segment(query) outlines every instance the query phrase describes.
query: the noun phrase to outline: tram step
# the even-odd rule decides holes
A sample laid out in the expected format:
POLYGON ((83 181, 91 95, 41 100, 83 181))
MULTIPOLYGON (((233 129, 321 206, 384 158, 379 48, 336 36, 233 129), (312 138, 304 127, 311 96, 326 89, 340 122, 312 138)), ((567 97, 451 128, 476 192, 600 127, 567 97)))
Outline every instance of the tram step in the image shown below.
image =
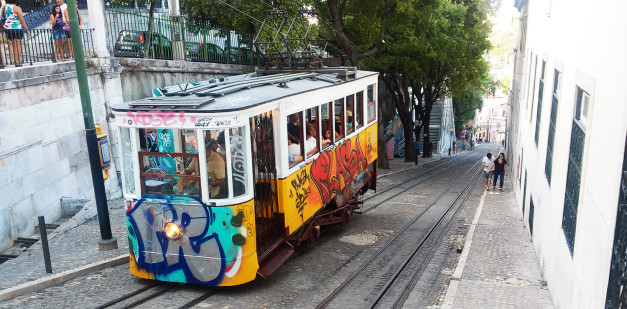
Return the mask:
POLYGON ((264 260, 257 272, 258 275, 265 279, 269 277, 286 261, 293 255, 294 249, 292 245, 286 242, 279 246, 271 255, 264 260))

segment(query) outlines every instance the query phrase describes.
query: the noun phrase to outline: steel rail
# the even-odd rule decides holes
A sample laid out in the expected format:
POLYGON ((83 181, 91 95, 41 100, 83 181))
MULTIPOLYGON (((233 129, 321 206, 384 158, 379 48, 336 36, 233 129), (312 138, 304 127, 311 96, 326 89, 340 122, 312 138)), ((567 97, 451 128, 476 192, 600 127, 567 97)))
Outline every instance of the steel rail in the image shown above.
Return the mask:
POLYGON ((392 278, 386 282, 386 288, 379 292, 376 299, 370 307, 373 308, 377 305, 397 280, 417 254, 423 247, 426 242, 440 224, 447 216, 453 208, 458 207, 447 223, 443 231, 438 236, 437 240, 430 249, 427 257, 421 261, 420 267, 412 277, 410 284, 406 285, 400 298, 397 299, 394 304, 394 309, 398 306, 400 302, 407 298, 402 299, 404 295, 408 296, 412 286, 410 288, 411 282, 416 282, 426 266, 439 246, 443 237, 448 231, 452 223, 461 209, 463 205, 472 192, 481 174, 477 172, 469 181, 460 193, 423 238, 416 249, 412 253, 405 261, 392 278))
POLYGON ((217 293, 218 290, 214 288, 200 296, 188 302, 179 308, 180 309, 187 309, 191 308, 205 300, 217 293))
MULTIPOLYGON (((393 195, 374 205, 364 210, 363 209, 363 213, 367 213, 379 207, 384 203, 397 196, 398 194, 403 193, 424 182, 440 174, 436 173, 424 178, 397 193, 397 195, 393 195)), ((419 175, 417 175, 405 181, 412 181, 429 173, 430 173, 436 169, 435 166, 428 171, 419 175)), ((448 163, 456 163, 462 160, 471 157, 469 156, 457 161, 449 161, 445 163, 442 163, 442 165, 448 163)), ((386 192, 394 188, 397 188, 397 186, 393 185, 389 187, 389 189, 381 193, 381 194, 386 192)), ((441 172, 446 171, 451 167, 441 170, 441 172)), ((367 199, 363 199, 365 201, 375 196, 372 196, 367 199)), ((440 165, 436 166, 439 167, 440 165)))
MULTIPOLYGON (((358 274, 367 266, 371 263, 393 242, 406 231, 434 205, 447 193, 453 188, 457 187, 457 184, 461 182, 461 179, 437 195, 437 197, 426 207, 404 226, 399 231, 395 236, 391 238, 374 254, 364 263, 348 277, 329 295, 315 308, 325 308, 358 274)), ((474 163, 460 178, 465 176, 473 170, 476 170, 478 163, 474 163)), ((409 187, 402 192, 407 191, 413 187, 409 187)), ((460 195, 464 192, 463 190, 460 195)), ((384 203, 382 202, 378 204, 384 203)))

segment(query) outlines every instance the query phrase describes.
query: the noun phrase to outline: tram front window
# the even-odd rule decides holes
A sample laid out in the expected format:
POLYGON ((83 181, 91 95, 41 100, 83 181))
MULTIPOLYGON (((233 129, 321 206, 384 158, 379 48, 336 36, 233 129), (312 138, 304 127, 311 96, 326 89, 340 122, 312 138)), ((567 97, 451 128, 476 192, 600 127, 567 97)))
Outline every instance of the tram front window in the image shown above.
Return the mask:
POLYGON ((211 130, 205 131, 206 166, 209 188, 210 199, 221 199, 228 198, 229 194, 229 187, 226 166, 226 159, 225 130, 221 129, 222 130, 211 130))
POLYGON ((248 183, 250 179, 248 166, 249 162, 246 138, 246 127, 198 131, 191 129, 139 129, 139 148, 140 176, 142 195, 199 197, 205 200, 222 200, 239 197, 249 194, 248 183), (199 156, 202 150, 204 144, 204 157, 199 156))
POLYGON ((143 195, 175 196, 200 196, 200 178, 198 175, 188 174, 186 172, 194 163, 198 158, 197 153, 193 153, 193 148, 183 149, 182 143, 183 137, 181 130, 171 129, 139 129, 140 145, 141 151, 139 152, 140 164, 140 176, 143 195))

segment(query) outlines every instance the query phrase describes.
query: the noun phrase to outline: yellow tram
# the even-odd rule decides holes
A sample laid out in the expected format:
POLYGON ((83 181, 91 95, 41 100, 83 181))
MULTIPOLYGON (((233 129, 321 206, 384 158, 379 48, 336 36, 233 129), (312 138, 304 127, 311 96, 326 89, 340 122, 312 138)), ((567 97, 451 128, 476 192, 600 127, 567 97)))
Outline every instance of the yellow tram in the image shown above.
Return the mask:
POLYGON ((321 226, 329 224, 345 224, 359 207, 358 197, 369 189, 376 189, 377 134, 377 73, 344 68, 314 72, 245 75, 221 81, 204 82, 157 89, 156 96, 112 107, 119 130, 123 191, 126 202, 126 223, 128 231, 131 273, 142 278, 218 286, 238 285, 251 281, 258 275, 265 278, 271 274, 293 254, 295 245, 318 238, 321 226))

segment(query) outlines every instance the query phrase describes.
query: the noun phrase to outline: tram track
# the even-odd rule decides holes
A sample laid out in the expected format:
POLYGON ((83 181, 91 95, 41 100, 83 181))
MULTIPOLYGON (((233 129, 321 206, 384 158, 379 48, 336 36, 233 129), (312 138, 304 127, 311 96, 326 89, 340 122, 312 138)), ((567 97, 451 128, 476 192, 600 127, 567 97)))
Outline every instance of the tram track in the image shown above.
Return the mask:
MULTIPOLYGON (((454 221, 463 205, 473 191, 481 175, 478 161, 459 177, 457 181, 443 190, 422 210, 417 214, 380 248, 375 252, 322 301, 316 308, 355 307, 365 308, 388 307, 398 308, 402 305, 431 259, 454 221), (425 235, 417 242, 411 238, 416 235, 425 235), (366 295, 364 299, 356 299, 353 295, 366 295), (411 243, 415 244, 410 248, 404 248, 411 243), (399 284, 402 291, 399 295, 393 295, 399 293, 399 284), (460 187, 459 193, 454 191, 460 187), (420 231, 428 226, 426 231, 420 231)), ((409 186, 395 196, 416 186, 417 183, 409 186)), ((376 205, 384 204, 389 198, 376 205)))
POLYGON ((179 283, 155 282, 129 293, 125 294, 118 298, 111 300, 106 303, 94 308, 97 309, 103 309, 108 308, 125 309, 136 308, 146 304, 146 307, 153 307, 146 303, 159 301, 163 298, 164 301, 169 304, 168 306, 173 308, 186 309, 190 308, 207 299, 217 293, 217 288, 209 287, 198 292, 196 296, 179 306, 174 304, 172 295, 186 287, 194 286, 189 284, 179 283))
POLYGON ((398 195, 406 192, 412 189, 416 186, 425 182, 437 176, 440 176, 442 172, 448 171, 451 167, 456 166, 456 163, 462 162, 470 157, 477 156, 477 161, 482 156, 477 153, 469 153, 468 155, 444 162, 432 167, 425 171, 401 181, 398 181, 393 184, 388 186, 383 189, 378 191, 374 194, 367 197, 362 200, 362 203, 376 197, 380 196, 389 191, 396 188, 400 188, 401 190, 372 206, 362 210, 362 213, 367 213, 377 208, 398 195), (400 186, 415 180, 418 182, 405 186, 404 188, 400 186), (449 167, 439 168, 446 165, 449 167))

